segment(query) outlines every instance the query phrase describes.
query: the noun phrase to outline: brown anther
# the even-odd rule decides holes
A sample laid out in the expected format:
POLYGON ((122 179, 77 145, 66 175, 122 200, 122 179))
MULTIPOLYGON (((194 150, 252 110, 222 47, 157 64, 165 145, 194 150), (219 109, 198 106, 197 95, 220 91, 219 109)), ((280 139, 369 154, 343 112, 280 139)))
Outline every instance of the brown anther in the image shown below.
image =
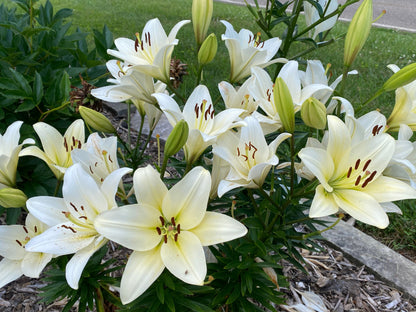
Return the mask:
POLYGON ((140 46, 142 51, 144 50, 143 41, 142 41, 140 46))
POLYGON ((255 153, 256 153, 258 149, 250 142, 249 143, 250 150, 252 147, 254 150, 253 155, 252 153, 252 158, 255 159, 255 153))
POLYGON ((361 180, 361 175, 359 175, 356 180, 355 182, 355 186, 358 186, 361 180))
POLYGON ((161 215, 159 218, 161 222, 162 226, 166 225, 165 224, 165 221, 163 217, 161 215))
POLYGON ((75 205, 71 202, 70 203, 71 206, 77 213, 78 211, 75 205))
POLYGON ((18 240, 16 240, 17 243, 22 247, 23 247, 22 243, 18 240))
POLYGON ((149 46, 151 46, 151 42, 150 33, 148 33, 148 42, 149 46))
POLYGON ((165 235, 164 238, 164 243, 167 243, 167 235, 165 235))
POLYGON ((174 236, 174 240, 176 243, 178 238, 178 234, 177 232, 174 236))
POLYGON ((209 113, 210 115, 211 104, 205 112, 204 117, 206 121, 208 118, 209 113))
POLYGON ((95 174, 94 173, 92 169, 90 165, 89 167, 89 171, 90 169, 91 174, 95 174))
POLYGON ((82 143, 81 145, 81 141, 78 141, 78 149, 81 149, 82 143))
POLYGON ((171 224, 174 226, 176 226, 175 219, 173 216, 171 219, 171 224))
POLYGON ((199 116, 199 109, 198 104, 196 104, 194 109, 196 114, 196 115, 197 120, 199 116))
POLYGON ((371 159, 367 160, 364 166, 362 171, 365 172, 369 165, 371 161, 371 159))
POLYGON ((83 210, 85 210, 83 205, 80 206, 81 210, 85 211, 83 210))
POLYGON ((374 175, 375 176, 377 171, 373 171, 370 176, 366 179, 362 186, 362 188, 366 187, 368 183, 372 181, 374 179, 374 175))
POLYGON ((28 231, 26 227, 27 226, 23 226, 24 231, 27 233, 28 233, 28 231))
POLYGON ((214 117, 215 109, 213 109, 211 113, 211 116, 210 116, 212 120, 214 117))
POLYGON ((156 229, 158 233, 158 235, 161 235, 161 229, 158 227, 156 227, 156 229))
POLYGON ((355 164, 355 170, 357 170, 360 164, 360 159, 357 159, 356 163, 355 164))
POLYGON ((177 228, 177 233, 180 234, 180 224, 179 223, 177 227, 176 230, 177 228))
POLYGON ((83 219, 87 220, 88 218, 85 216, 80 216, 79 219, 83 219))
POLYGON ((237 146, 237 156, 240 156, 241 154, 239 148, 237 146))
POLYGON ((98 166, 98 162, 95 162, 94 166, 97 167, 98 166))
POLYGON ((139 40, 136 36, 135 45, 135 51, 138 52, 139 42, 139 40))
POLYGON ((352 167, 350 167, 347 174, 347 178, 349 178, 352 172, 352 167))
POLYGON ((111 163, 113 163, 113 162, 110 155, 108 155, 108 158, 111 163))
POLYGON ((38 231, 36 224, 34 227, 34 232, 37 233, 37 229, 38 231))
POLYGON ((65 136, 64 138, 64 146, 67 153, 68 151, 68 146, 65 136))
POLYGON ((248 157, 247 156, 242 154, 241 156, 243 157, 246 162, 248 159, 248 157))
POLYGON ((76 145, 76 141, 74 136, 72 136, 72 145, 75 146, 76 145))
POLYGON ((102 178, 99 180, 102 182, 105 180, 102 178))

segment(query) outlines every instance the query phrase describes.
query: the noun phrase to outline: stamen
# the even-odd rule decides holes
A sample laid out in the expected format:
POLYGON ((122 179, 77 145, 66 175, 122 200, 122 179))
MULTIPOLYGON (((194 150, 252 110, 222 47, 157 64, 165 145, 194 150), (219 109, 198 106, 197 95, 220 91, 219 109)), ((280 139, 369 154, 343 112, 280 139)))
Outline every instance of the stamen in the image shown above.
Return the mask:
POLYGON ((237 156, 240 156, 241 154, 239 148, 237 146, 237 156))
POLYGON ((159 218, 161 222, 162 226, 166 225, 165 224, 165 221, 163 217, 161 215, 159 218))
POLYGON ((27 233, 28 233, 28 231, 26 227, 27 226, 23 226, 24 231, 27 233))
POLYGON ((360 164, 360 159, 357 159, 356 163, 355 164, 355 170, 357 170, 360 164))
POLYGON ((176 230, 177 228, 177 233, 180 234, 180 224, 179 223, 177 227, 176 230))
POLYGON ((37 233, 37 226, 35 224, 34 228, 34 232, 37 233))
POLYGON ((167 235, 165 235, 164 238, 164 243, 167 243, 167 235))
POLYGON ((148 32, 148 40, 149 48, 151 45, 150 32, 149 34, 148 32))
POLYGON ((369 165, 371 161, 371 159, 367 160, 367 161, 364 166, 362 171, 365 172, 369 165))
POLYGON ((194 109, 196 114, 196 117, 198 120, 199 116, 199 109, 198 104, 196 104, 194 109))
POLYGON ((158 235, 161 235, 161 229, 158 227, 156 227, 156 229, 158 233, 158 235))
POLYGON ((64 146, 67 153, 68 151, 68 146, 65 136, 64 138, 64 146))
POLYGON ((362 186, 362 188, 366 187, 368 183, 372 181, 373 180, 375 175, 376 175, 376 171, 373 171, 370 176, 366 179, 362 186))
POLYGON ((174 240, 176 243, 178 238, 178 234, 177 232, 174 236, 174 240))
POLYGON ((78 218, 87 220, 88 218, 85 216, 81 216, 78 218))
POLYGON ((92 169, 90 165, 89 167, 89 171, 90 169, 91 174, 95 174, 94 173, 92 169))
POLYGON ((171 224, 174 226, 176 226, 175 220, 173 216, 171 219, 171 224))
POLYGON ((108 155, 108 158, 111 163, 113 163, 112 158, 111 160, 111 155, 108 155))
POLYGON ((16 242, 22 247, 23 247, 22 243, 18 240, 16 238, 16 242))
POLYGON ((359 175, 356 180, 355 185, 356 186, 360 185, 359 184, 361 179, 361 175, 359 175))
POLYGON ((83 212, 85 210, 83 205, 80 206, 80 207, 83 212))
POLYGON ((349 178, 352 172, 352 167, 350 167, 347 174, 347 178, 349 178))
POLYGON ((76 145, 76 141, 74 136, 72 136, 72 145, 75 146, 76 145))
POLYGON ((77 213, 78 211, 75 205, 71 202, 70 203, 71 207, 73 207, 73 208, 77 213))

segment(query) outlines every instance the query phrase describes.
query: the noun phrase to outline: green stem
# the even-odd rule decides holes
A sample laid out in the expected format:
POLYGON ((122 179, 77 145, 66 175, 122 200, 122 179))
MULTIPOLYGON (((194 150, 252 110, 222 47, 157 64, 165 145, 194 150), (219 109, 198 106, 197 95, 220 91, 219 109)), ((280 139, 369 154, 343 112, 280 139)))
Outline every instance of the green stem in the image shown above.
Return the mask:
POLYGON ((197 78, 195 87, 197 87, 200 83, 202 79, 202 72, 203 66, 199 65, 198 64, 197 78))
POLYGON ((292 198, 294 193, 294 189, 295 171, 295 142, 294 135, 293 132, 290 138, 290 145, 291 159, 290 178, 290 197, 292 198))
POLYGON ((62 180, 58 179, 57 182, 54 192, 54 197, 56 197, 60 188, 60 186, 62 182, 62 180))
POLYGON ((141 151, 140 155, 138 156, 138 160, 141 160, 146 149, 148 144, 149 143, 152 136, 153 130, 150 130, 149 134, 144 145, 142 150, 141 151))
POLYGON ((182 102, 184 104, 186 103, 186 99, 173 87, 170 81, 169 82, 167 85, 168 89, 176 95, 182 102))
POLYGON ((168 156, 167 158, 165 154, 163 160, 163 161, 160 173, 160 179, 163 180, 165 171, 166 171, 166 169, 168 161, 168 156))
POLYGON ((264 228, 266 228, 266 225, 261 217, 261 213, 259 209, 259 207, 256 202, 253 195, 253 191, 251 189, 247 189, 247 193, 252 204, 253 205, 256 216, 260 219, 262 223, 264 228))
POLYGON ((105 312, 105 307, 104 300, 102 292, 100 288, 96 288, 96 306, 97 312, 105 312))
POLYGON ((39 117, 39 121, 43 121, 49 114, 53 112, 61 109, 65 107, 71 103, 68 101, 66 101, 58 107, 56 107, 40 114, 42 115, 39 117))
POLYGON ((301 236, 302 240, 305 240, 310 237, 319 235, 326 231, 327 231, 335 227, 341 220, 341 219, 345 216, 341 213, 336 221, 330 226, 322 230, 313 232, 306 234, 305 234, 301 236))

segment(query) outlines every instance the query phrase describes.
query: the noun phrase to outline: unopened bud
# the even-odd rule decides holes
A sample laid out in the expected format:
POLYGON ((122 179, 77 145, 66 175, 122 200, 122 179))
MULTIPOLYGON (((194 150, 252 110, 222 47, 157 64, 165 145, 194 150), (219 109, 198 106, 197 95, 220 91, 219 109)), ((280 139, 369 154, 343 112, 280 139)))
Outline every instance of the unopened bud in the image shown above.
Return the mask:
POLYGON ((400 87, 402 87, 410 83, 416 79, 416 63, 412 63, 404 67, 392 75, 384 84, 382 88, 385 91, 389 91, 394 90, 400 87))
POLYGON ((194 31, 196 41, 198 46, 202 44, 205 38, 212 18, 213 8, 213 0, 193 0, 192 5, 192 20, 194 31))
POLYGON ((326 108, 324 104, 320 101, 314 98, 310 97, 302 104, 301 109, 301 117, 305 124, 310 127, 318 129, 324 129, 326 125, 326 108))
POLYGON ((186 121, 182 119, 177 123, 168 137, 166 142, 165 144, 164 153, 166 158, 171 156, 177 153, 185 144, 188 138, 189 131, 189 127, 186 121))
POLYGON ((2 188, 4 189, 0 189, 0 206, 4 207, 5 208, 15 208, 24 207, 27 200, 26 196, 21 190, 13 188, 2 188))
POLYGON ((373 11, 373 5, 372 0, 364 0, 357 10, 353 17, 352 21, 350 23, 345 40, 344 55, 344 66, 350 67, 357 55, 360 51, 364 45, 368 37, 371 28, 373 11))
POLYGON ((201 46, 199 51, 198 52, 198 60, 199 64, 204 65, 205 65, 211 62, 214 58, 217 52, 217 46, 218 48, 217 39, 214 33, 211 33, 204 41, 201 46))
POLYGON ((284 80, 280 77, 278 77, 275 83, 273 88, 274 98, 274 102, 281 121, 284 129, 292 134, 294 132, 295 124, 295 119, 294 114, 295 116, 293 101, 292 97, 288 88, 284 80))
POLYGON ((95 130, 106 133, 116 133, 115 129, 107 117, 106 117, 102 114, 92 109, 88 108, 84 106, 80 106, 79 109, 80 114, 83 119, 86 123, 88 125, 95 129, 95 130))

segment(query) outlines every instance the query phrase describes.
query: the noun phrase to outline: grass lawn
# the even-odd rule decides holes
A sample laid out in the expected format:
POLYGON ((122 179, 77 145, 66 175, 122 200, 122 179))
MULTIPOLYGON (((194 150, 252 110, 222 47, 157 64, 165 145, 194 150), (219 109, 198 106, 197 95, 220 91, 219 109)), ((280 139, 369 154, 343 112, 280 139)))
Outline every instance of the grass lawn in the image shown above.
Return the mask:
MULTIPOLYGON (((192 0, 156 0, 149 1, 103 0, 51 0, 56 12, 60 8, 70 8, 74 10, 74 14, 72 18, 73 25, 87 31, 94 29, 102 29, 105 23, 113 33, 115 38, 122 37, 134 38, 135 32, 141 32, 147 20, 158 17, 167 32, 179 21, 185 19, 191 19, 191 6, 192 0)), ((386 66, 390 64, 396 64, 401 67, 416 61, 416 34, 407 33, 390 30, 373 28, 367 43, 353 65, 353 69, 358 69, 359 75, 351 76, 347 84, 345 95, 353 104, 358 104, 366 101, 383 83, 392 73, 386 66)), ((225 29, 220 20, 225 19, 229 21, 238 32, 241 28, 247 28, 255 33, 259 30, 247 8, 238 6, 215 2, 213 20, 210 31, 215 33, 219 41, 219 50, 214 62, 208 65, 204 71, 204 83, 210 88, 212 97, 214 101, 218 96, 217 84, 222 80, 226 80, 229 67, 228 53, 220 38, 225 29)), ((403 208, 405 217, 394 217, 389 231, 382 232, 386 237, 391 236, 396 243, 390 243, 392 247, 400 248, 411 245, 415 249, 416 226, 414 222, 416 215, 414 204, 406 204, 403 208), (409 237, 410 241, 403 241, 403 237, 409 237)), ((306 56, 309 59, 319 58, 324 64, 330 63, 334 78, 342 73, 343 51, 343 41, 339 40, 334 44, 316 51, 306 56)), ((181 59, 185 64, 195 64, 196 49, 193 34, 192 24, 188 24, 181 29, 178 35, 179 43, 174 52, 175 57, 181 59)), ((394 104, 394 91, 381 96, 367 107, 366 111, 378 108, 383 113, 388 116, 394 104)), ((189 65, 188 70, 191 74, 185 78, 184 83, 181 87, 180 93, 189 95, 195 86, 195 67, 189 65)), ((337 37, 345 33, 348 27, 346 23, 339 22, 329 36, 337 37)), ((300 42, 294 48, 290 55, 294 56, 307 47, 300 42)), ((10 4, 9 0, 0 0, 0 3, 10 4)), ((274 35, 282 36, 277 28, 274 35)))

